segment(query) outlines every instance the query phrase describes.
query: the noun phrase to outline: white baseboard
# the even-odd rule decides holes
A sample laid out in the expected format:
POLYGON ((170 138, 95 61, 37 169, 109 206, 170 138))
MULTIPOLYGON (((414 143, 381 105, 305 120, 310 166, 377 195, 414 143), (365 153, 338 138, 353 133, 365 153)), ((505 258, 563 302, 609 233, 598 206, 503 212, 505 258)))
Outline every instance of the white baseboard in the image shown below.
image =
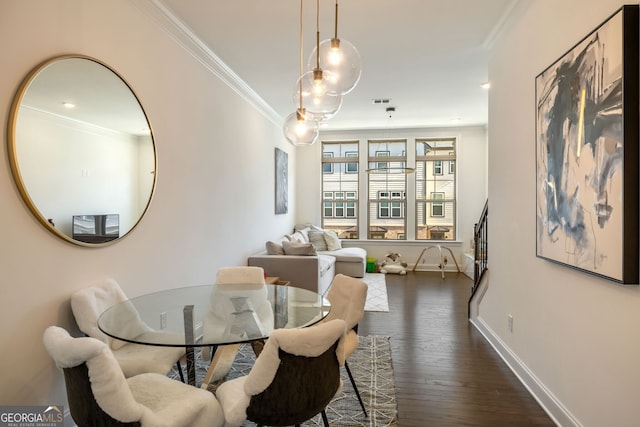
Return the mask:
POLYGON ((508 366, 550 417, 558 426, 569 427, 582 427, 580 423, 562 404, 544 385, 526 365, 511 350, 506 344, 489 326, 482 318, 478 316, 478 306, 488 286, 487 280, 483 280, 481 287, 477 292, 472 302, 470 322, 485 338, 492 346, 508 366))

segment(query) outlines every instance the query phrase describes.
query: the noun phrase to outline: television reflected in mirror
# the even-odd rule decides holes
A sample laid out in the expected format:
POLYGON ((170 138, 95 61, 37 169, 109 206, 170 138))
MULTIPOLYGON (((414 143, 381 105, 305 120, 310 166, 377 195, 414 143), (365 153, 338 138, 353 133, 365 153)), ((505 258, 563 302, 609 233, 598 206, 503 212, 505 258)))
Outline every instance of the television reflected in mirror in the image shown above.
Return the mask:
POLYGON ((119 238, 119 214, 102 214, 100 215, 74 215, 72 220, 73 230, 73 239, 79 241, 87 243, 105 243, 119 238))

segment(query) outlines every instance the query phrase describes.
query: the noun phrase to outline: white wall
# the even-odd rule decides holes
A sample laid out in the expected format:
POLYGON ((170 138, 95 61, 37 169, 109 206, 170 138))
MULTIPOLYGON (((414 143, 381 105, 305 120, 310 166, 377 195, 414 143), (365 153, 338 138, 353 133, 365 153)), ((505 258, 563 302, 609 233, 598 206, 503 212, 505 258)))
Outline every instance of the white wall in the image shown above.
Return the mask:
MULTIPOLYGON (((486 189, 487 163, 487 133, 485 127, 467 127, 338 131, 321 133, 319 141, 360 141, 361 148, 366 147, 367 139, 394 138, 407 139, 410 143, 420 138, 442 138, 453 137, 457 138, 457 147, 458 235, 457 241, 445 244, 453 250, 462 270, 462 252, 469 252, 473 231, 473 226, 480 216, 487 197, 486 189)), ((296 198, 298 202, 297 221, 321 224, 321 165, 322 147, 320 142, 312 146, 300 148, 297 156, 298 184, 296 198)), ((353 242, 345 241, 345 246, 356 244, 366 249, 369 255, 380 260, 390 251, 397 251, 412 266, 423 249, 431 244, 425 241, 408 241, 403 242, 389 241, 361 241, 353 242)), ((427 253, 424 265, 419 268, 431 269, 440 263, 440 255, 434 249, 427 253)), ((360 170, 364 170, 368 167, 365 149, 360 156, 360 170)), ((361 215, 359 224, 361 229, 366 231, 367 223, 366 215, 361 215)), ((360 212, 368 212, 366 200, 360 200, 360 212)), ((415 153, 408 153, 408 165, 415 161, 415 153)), ((408 220, 415 221, 413 210, 407 212, 408 220)), ((366 182, 361 182, 361 194, 365 194, 366 182)), ((451 262, 448 269, 455 269, 455 265, 451 262)), ((407 188, 415 188, 410 182, 407 188)), ((414 176, 409 174, 410 181, 414 176)))
POLYGON ((535 119, 534 82, 536 76, 618 9, 622 2, 614 0, 539 0, 524 2, 505 33, 501 35, 491 54, 489 73, 492 84, 489 101, 489 229, 490 261, 488 287, 479 307, 478 325, 536 393, 561 425, 608 426, 637 426, 640 418, 640 406, 637 402, 640 391, 640 343, 637 327, 640 323, 640 290, 637 286, 624 286, 536 258, 535 225, 535 119), (513 333, 508 332, 507 314, 513 315, 513 333))
MULTIPOLYGON (((80 53, 100 59, 118 71, 134 89, 147 113, 154 132, 158 158, 158 167, 156 191, 146 216, 128 236, 114 245, 96 249, 75 246, 52 235, 34 219, 22 201, 12 179, 5 148, 0 155, 0 216, 4 225, 0 247, 1 295, 0 303, 0 351, 4 357, 0 369, 0 402, 4 405, 66 404, 61 373, 54 366, 42 344, 42 332, 50 325, 60 325, 77 333, 69 305, 69 297, 75 291, 105 277, 115 278, 130 297, 160 289, 212 282, 216 271, 220 266, 245 264, 247 255, 262 249, 266 239, 291 231, 295 215, 295 179, 289 179, 289 214, 274 216, 274 146, 289 152, 290 175, 295 176, 296 152, 284 139, 279 123, 226 84, 150 18, 144 6, 151 2, 122 0, 100 1, 52 0, 44 2, 2 2, 0 9, 0 27, 2 75, 0 82, 0 116, 5 130, 11 100, 22 79, 41 61, 62 53, 80 53)), ((6 144, 5 131, 1 140, 6 144)))

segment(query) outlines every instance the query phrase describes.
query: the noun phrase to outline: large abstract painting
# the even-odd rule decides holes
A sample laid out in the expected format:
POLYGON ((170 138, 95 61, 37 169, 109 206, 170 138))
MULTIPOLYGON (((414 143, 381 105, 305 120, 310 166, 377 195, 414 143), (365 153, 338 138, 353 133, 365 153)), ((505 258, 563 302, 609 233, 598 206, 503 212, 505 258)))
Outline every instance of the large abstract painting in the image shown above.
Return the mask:
POLYGON ((537 256, 622 283, 638 283, 638 143, 638 90, 638 5, 623 7, 559 59, 536 77, 536 182, 537 256))
POLYGON ((278 148, 275 148, 275 214, 286 214, 288 211, 288 154, 284 151, 278 148))

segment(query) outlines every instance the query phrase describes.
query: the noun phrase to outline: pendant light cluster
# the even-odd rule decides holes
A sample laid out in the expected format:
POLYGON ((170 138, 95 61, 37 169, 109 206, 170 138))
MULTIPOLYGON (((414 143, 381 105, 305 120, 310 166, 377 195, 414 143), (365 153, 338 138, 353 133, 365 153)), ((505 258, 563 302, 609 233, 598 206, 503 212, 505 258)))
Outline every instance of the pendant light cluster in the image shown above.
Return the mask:
POLYGON ((359 53, 353 45, 347 41, 338 39, 338 4, 336 0, 335 11, 335 30, 334 37, 320 42, 319 23, 319 0, 316 0, 316 45, 308 60, 308 71, 304 72, 303 67, 303 20, 302 16, 303 0, 300 0, 300 76, 296 84, 293 99, 297 108, 296 112, 289 115, 285 121, 283 129, 286 138, 295 145, 310 145, 316 142, 319 134, 319 124, 327 121, 338 112, 342 104, 343 95, 352 91, 359 81, 361 73, 361 61, 359 53))

